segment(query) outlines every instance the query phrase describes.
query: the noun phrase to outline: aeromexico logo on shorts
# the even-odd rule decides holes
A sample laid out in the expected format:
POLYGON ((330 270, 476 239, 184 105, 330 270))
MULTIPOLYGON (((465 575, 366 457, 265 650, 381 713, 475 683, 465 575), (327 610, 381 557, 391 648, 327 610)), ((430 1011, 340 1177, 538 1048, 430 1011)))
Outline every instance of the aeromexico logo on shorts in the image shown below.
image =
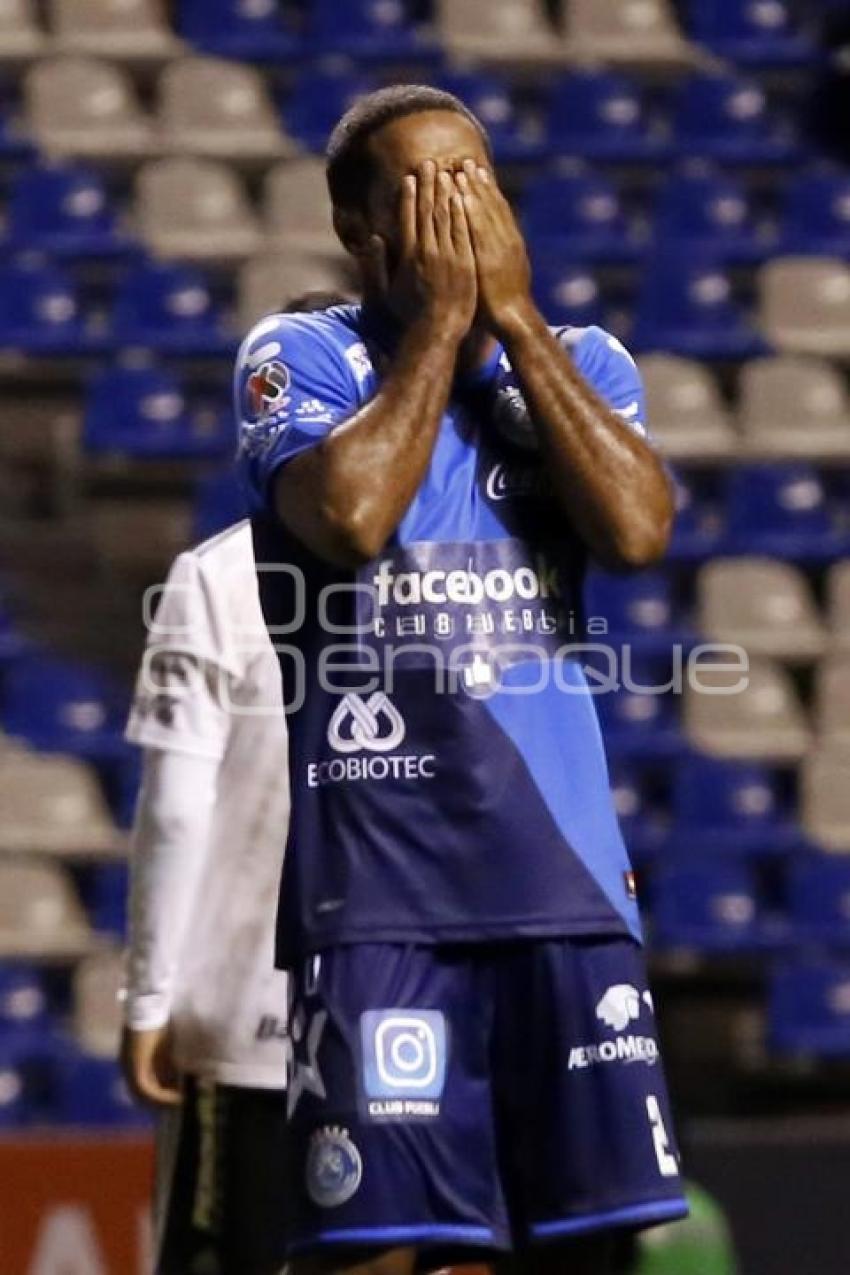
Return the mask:
POLYGON ((596 1005, 596 1018, 616 1035, 612 1038, 604 1039, 574 1047, 569 1051, 568 1070, 583 1069, 615 1063, 642 1063, 651 1066, 657 1062, 659 1054, 655 1036, 636 1033, 627 1030, 632 1023, 638 1024, 645 1010, 654 1017, 654 1008, 651 994, 647 989, 642 993, 633 985, 624 983, 610 986, 596 1005))
POLYGON ((307 783, 312 789, 333 784, 363 781, 404 780, 429 780, 434 778, 436 767, 436 755, 398 752, 406 737, 406 724, 399 710, 384 691, 376 691, 367 698, 351 692, 342 696, 329 721, 327 732, 327 741, 331 749, 340 756, 307 764, 307 783))

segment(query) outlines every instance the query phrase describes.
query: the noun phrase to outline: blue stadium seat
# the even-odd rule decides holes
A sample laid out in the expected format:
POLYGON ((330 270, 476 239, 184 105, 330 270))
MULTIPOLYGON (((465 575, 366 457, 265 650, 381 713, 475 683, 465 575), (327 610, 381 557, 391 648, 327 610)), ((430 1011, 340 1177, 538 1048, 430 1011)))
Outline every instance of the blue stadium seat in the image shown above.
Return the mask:
POLYGON ((361 61, 435 61, 438 55, 438 46, 427 29, 415 22, 410 0, 347 0, 343 5, 337 0, 312 0, 309 10, 307 37, 311 51, 319 56, 343 54, 361 61))
POLYGON ((750 865, 743 862, 689 861, 678 859, 661 863, 655 868, 650 881, 650 907, 653 943, 662 948, 694 948, 717 952, 747 951, 762 948, 766 938, 762 907, 755 874, 750 865))
POLYGON ((580 327, 603 324, 605 316, 599 286, 592 273, 585 267, 577 264, 542 261, 535 267, 533 283, 534 294, 543 314, 551 324, 580 327))
POLYGON ((596 694, 594 697, 608 753, 613 757, 626 759, 659 760, 677 757, 683 749, 683 738, 679 718, 680 700, 670 691, 655 693, 654 688, 666 685, 670 678, 669 660, 642 658, 628 652, 617 652, 617 659, 610 667, 606 658, 600 661, 605 679, 619 674, 619 690, 596 694))
POLYGON ((792 162, 799 157, 799 141, 791 126, 772 112, 761 88, 755 83, 722 73, 695 75, 687 80, 679 91, 674 110, 675 151, 684 158, 698 157, 713 158, 722 163, 750 165, 776 165, 792 162))
POLYGON ((61 1122, 74 1125, 114 1127, 119 1126, 146 1127, 152 1122, 150 1115, 134 1104, 124 1084, 118 1064, 114 1059, 88 1055, 69 1048, 57 1075, 57 1116, 61 1122))
POLYGON ((676 511, 671 540, 666 557, 667 561, 699 562, 711 557, 721 546, 725 532, 725 512, 703 493, 693 476, 680 469, 673 476, 676 511))
POLYGON ((597 622, 601 632, 603 622, 608 633, 596 639, 591 631, 589 641, 601 640, 617 648, 627 642, 636 653, 646 656, 669 654, 672 644, 687 645, 695 640, 693 632, 677 615, 669 575, 661 571, 645 571, 629 576, 616 576, 593 570, 588 577, 585 593, 585 613, 592 625, 597 622))
POLYGON ((8 661, 14 660, 26 650, 28 643, 26 637, 19 631, 14 613, 0 586, 0 665, 8 661))
POLYGON ((40 249, 53 255, 70 257, 109 256, 128 253, 132 243, 121 229, 101 176, 89 168, 68 164, 24 168, 13 181, 9 193, 7 238, 11 249, 40 249))
POLYGON ((0 965, 0 1040, 7 1040, 14 1036, 47 1027, 52 1019, 42 974, 36 967, 17 965, 0 965))
POLYGON ((763 554, 800 562, 828 560, 846 555, 850 550, 850 536, 842 527, 829 503, 819 473, 810 465, 798 463, 779 465, 754 465, 737 468, 730 474, 728 490, 728 522, 726 548, 733 554, 763 554))
POLYGON ((688 30, 695 39, 720 57, 739 65, 757 68, 765 67, 806 65, 816 57, 817 51, 813 38, 795 24, 792 5, 786 0, 690 0, 688 30))
POLYGON ((613 757, 610 768, 612 795, 621 830, 632 861, 636 864, 651 858, 667 846, 669 835, 669 813, 666 804, 655 799, 646 768, 635 762, 613 757))
POLYGON ((801 838, 783 795, 778 774, 759 764, 723 760, 700 755, 690 755, 680 760, 675 771, 672 794, 673 816, 672 834, 679 845, 695 854, 703 852, 713 856, 781 853, 799 846, 801 838))
POLYGON ((787 963, 775 971, 769 990, 768 1005, 768 1033, 772 1049, 778 1053, 816 1055, 826 1057, 850 1057, 850 961, 823 957, 802 959, 787 963))
POLYGON ((23 122, 23 113, 18 102, 5 100, 0 96, 0 160, 18 163, 27 162, 32 163, 36 158, 36 149, 28 134, 26 127, 23 122))
POLYGON ((303 55, 303 43, 296 31, 287 24, 285 6, 273 0, 179 0, 177 23, 179 33, 199 49, 210 54, 243 60, 276 63, 289 61, 303 55))
POLYGON ((521 209, 522 221, 532 256, 540 261, 553 256, 565 260, 612 263, 635 262, 641 255, 643 246, 630 224, 615 186, 602 175, 577 165, 571 173, 541 175, 528 184, 524 192, 521 209))
POLYGON ((815 169, 794 179, 786 190, 781 219, 781 249, 783 253, 846 257, 850 256, 850 175, 846 171, 833 169, 815 169))
POLYGON ((850 856, 812 853, 795 857, 788 866, 788 906, 795 937, 799 943, 813 944, 850 945, 850 856))
POLYGON ((455 71, 438 76, 436 86, 456 95, 466 103, 487 128, 497 164, 514 164, 540 160, 546 151, 543 139, 528 128, 518 116, 508 84, 498 76, 469 71, 455 71))
POLYGON ((104 336, 96 331, 83 315, 79 295, 70 277, 60 268, 37 257, 25 257, 0 268, 0 346, 46 356, 70 356, 103 352, 108 348, 104 336))
POLYGON ((711 257, 726 264, 749 264, 762 262, 775 246, 775 241, 758 226, 746 189, 734 179, 700 165, 672 176, 662 188, 657 201, 654 220, 655 243, 660 252, 671 250, 681 255, 684 250, 711 257))
POLYGON ((196 488, 193 515, 193 541, 199 542, 207 539, 246 517, 248 512, 247 498, 232 467, 200 481, 196 488))
POLYGON ((84 445, 90 454, 120 454, 141 459, 221 459, 232 446, 232 423, 226 410, 206 409, 195 411, 190 407, 180 380, 168 370, 157 366, 134 367, 116 366, 105 370, 92 381, 87 400, 84 424, 84 445))
POLYGON ((548 139, 551 152, 556 155, 574 155, 594 161, 622 163, 654 163, 668 158, 671 150, 667 133, 650 118, 645 104, 635 83, 614 73, 598 71, 578 71, 570 74, 555 85, 550 101, 548 116, 548 139))
POLYGON ((27 1100, 25 1072, 15 1050, 0 1042, 0 1129, 14 1129, 26 1124, 29 1111, 29 1105, 27 1100))
POLYGON ((113 760, 122 757, 128 748, 123 739, 123 729, 126 717, 126 696, 121 686, 99 670, 34 650, 11 665, 3 684, 0 723, 6 732, 23 739, 36 749, 69 754, 96 762, 113 760))
POLYGON ((663 251, 650 262, 645 270, 636 310, 635 327, 631 342, 633 350, 643 352, 662 350, 689 358, 739 360, 766 352, 766 346, 733 296, 729 273, 719 261, 682 250, 677 253, 663 251))
POLYGON ((112 936, 120 940, 126 936, 128 888, 128 869, 125 863, 101 864, 90 869, 81 886, 81 892, 92 926, 99 934, 112 936))
POLYGON ((352 70, 337 72, 312 69, 300 75, 290 96, 284 103, 282 113, 286 129, 293 138, 312 151, 323 151, 329 135, 341 116, 358 98, 376 87, 371 81, 352 70))
POLYGON ((212 297, 209 286, 202 273, 182 265, 146 262, 130 273, 125 279, 118 292, 113 317, 113 336, 118 345, 137 345, 174 355, 214 356, 235 353, 236 343, 225 326, 221 312, 212 297))

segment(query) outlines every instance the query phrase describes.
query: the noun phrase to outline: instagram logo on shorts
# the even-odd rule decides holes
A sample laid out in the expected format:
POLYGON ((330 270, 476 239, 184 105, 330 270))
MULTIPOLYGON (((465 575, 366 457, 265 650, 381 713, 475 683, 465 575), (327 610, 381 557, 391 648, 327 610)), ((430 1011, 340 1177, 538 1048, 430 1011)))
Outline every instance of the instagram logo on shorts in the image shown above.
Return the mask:
POLYGON ((365 1091, 370 1098, 406 1097, 439 1098, 444 1088, 446 1064, 446 1026, 444 1017, 440 1012, 427 1010, 389 1009, 365 1012, 361 1018, 361 1039, 363 1050, 365 1091))

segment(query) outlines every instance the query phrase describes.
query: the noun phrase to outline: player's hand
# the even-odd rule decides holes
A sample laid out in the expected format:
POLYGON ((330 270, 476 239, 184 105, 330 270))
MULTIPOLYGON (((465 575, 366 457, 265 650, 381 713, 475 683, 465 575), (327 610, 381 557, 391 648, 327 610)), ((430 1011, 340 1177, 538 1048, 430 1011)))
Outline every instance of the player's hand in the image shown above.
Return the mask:
POLYGON ((531 272, 525 243, 511 208, 491 172, 470 159, 465 161, 456 181, 463 198, 477 268, 479 308, 483 321, 496 335, 515 317, 532 307, 530 292, 531 272))
POLYGON ((467 334, 474 320, 477 304, 477 273, 470 232, 460 192, 451 174, 438 170, 434 161, 428 160, 415 173, 405 176, 400 199, 400 259, 391 279, 387 273, 385 242, 378 236, 373 237, 372 248, 376 258, 377 272, 390 307, 406 324, 422 318, 439 330, 460 340, 467 334))
POLYGON ((120 1060, 124 1077, 131 1094, 140 1103, 159 1107, 178 1105, 182 1100, 179 1072, 173 1057, 171 1032, 168 1024, 158 1028, 147 1030, 134 1030, 126 1026, 122 1034, 120 1060))

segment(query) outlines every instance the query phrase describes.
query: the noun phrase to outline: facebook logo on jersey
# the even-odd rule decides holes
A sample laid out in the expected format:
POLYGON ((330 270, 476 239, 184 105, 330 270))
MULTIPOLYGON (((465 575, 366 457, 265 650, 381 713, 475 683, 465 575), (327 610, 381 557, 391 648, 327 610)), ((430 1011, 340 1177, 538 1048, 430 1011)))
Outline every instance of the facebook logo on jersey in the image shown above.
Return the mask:
POLYGON ((444 1089, 447 1061, 447 1032, 444 1015, 438 1011, 410 1009, 385 1009, 365 1012, 360 1021, 363 1062, 363 1079, 369 1115, 379 1119, 428 1119, 439 1115, 439 1101, 444 1089))

